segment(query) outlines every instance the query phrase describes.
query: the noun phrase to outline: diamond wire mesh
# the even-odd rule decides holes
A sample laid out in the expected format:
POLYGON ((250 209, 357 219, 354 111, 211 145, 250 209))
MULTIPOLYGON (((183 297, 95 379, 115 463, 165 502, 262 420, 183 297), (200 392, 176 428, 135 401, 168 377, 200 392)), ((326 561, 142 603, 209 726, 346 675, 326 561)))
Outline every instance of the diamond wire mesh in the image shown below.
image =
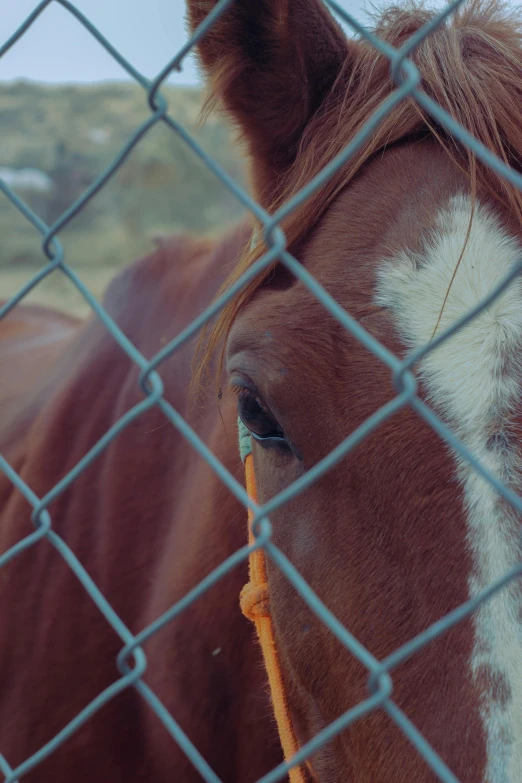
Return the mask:
POLYGON ((117 421, 71 471, 43 497, 39 498, 0 454, 0 468, 31 505, 34 531, 0 556, 0 568, 45 537, 77 576, 82 586, 124 644, 116 660, 121 677, 102 692, 42 748, 14 769, 0 753, 0 768, 7 783, 15 783, 47 757, 110 700, 128 687, 136 688, 207 783, 218 783, 219 779, 153 691, 141 680, 148 664, 141 645, 258 548, 263 547, 320 620, 368 670, 368 697, 332 722, 302 747, 290 763, 282 763, 256 783, 273 783, 284 778, 290 768, 302 762, 346 727, 378 708, 385 710, 441 781, 458 783, 456 777, 392 698, 392 670, 464 618, 522 572, 522 562, 501 579, 436 622, 382 660, 377 660, 336 618, 320 600, 284 554, 272 543, 269 515, 318 479, 396 412, 409 405, 518 512, 522 512, 522 499, 483 467, 457 437, 416 394, 416 380, 411 371, 414 365, 477 315, 499 296, 522 270, 522 259, 487 298, 433 341, 400 361, 353 319, 288 252, 280 222, 349 160, 396 104, 412 96, 437 122, 475 153, 480 160, 522 190, 522 176, 499 160, 422 91, 419 73, 407 55, 465 0, 454 0, 398 50, 378 39, 333 0, 323 0, 332 11, 389 59, 397 89, 381 104, 361 131, 313 180, 271 216, 244 192, 173 118, 159 88, 172 71, 180 69, 184 58, 234 0, 220 0, 185 45, 152 82, 148 80, 132 66, 69 0, 43 0, 0 48, 0 59, 24 34, 51 2, 66 8, 145 91, 151 115, 137 128, 108 168, 52 225, 48 226, 0 179, 2 192, 42 236, 42 251, 48 263, 0 309, 0 319, 7 315, 44 277, 59 272, 70 279, 121 349, 141 369, 140 384, 145 398, 117 421), (277 257, 313 293, 331 315, 393 372, 397 396, 377 411, 308 472, 263 506, 253 504, 246 492, 163 396, 163 384, 155 369, 191 337, 237 293, 277 257), (176 133, 262 225, 267 252, 248 269, 237 282, 149 361, 135 348, 66 262, 58 233, 89 202, 121 166, 132 149, 153 126, 162 121, 176 133), (159 407, 170 422, 211 467, 240 502, 254 511, 255 544, 240 548, 153 623, 134 636, 122 622, 65 542, 53 530, 48 507, 110 443, 135 418, 153 406, 159 407))

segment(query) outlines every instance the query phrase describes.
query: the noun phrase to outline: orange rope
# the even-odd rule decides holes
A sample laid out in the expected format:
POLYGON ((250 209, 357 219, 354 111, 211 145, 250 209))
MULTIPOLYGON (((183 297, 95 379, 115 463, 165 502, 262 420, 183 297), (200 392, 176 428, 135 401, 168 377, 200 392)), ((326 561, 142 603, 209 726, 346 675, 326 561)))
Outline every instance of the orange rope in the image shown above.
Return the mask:
MULTIPOLYGON (((241 608, 246 617, 254 622, 262 650, 268 677, 273 707, 285 760, 289 762, 298 750, 298 746, 290 715, 274 637, 270 613, 265 556, 263 549, 258 549, 251 553, 249 560, 249 581, 241 591, 240 602, 241 608)), ((257 503, 257 496, 252 453, 245 457, 246 488, 249 496, 257 503)), ((290 783, 307 783, 302 768, 299 766, 292 768, 289 772, 290 783)), ((248 515, 249 545, 254 542, 251 526, 253 515, 249 508, 248 515)))

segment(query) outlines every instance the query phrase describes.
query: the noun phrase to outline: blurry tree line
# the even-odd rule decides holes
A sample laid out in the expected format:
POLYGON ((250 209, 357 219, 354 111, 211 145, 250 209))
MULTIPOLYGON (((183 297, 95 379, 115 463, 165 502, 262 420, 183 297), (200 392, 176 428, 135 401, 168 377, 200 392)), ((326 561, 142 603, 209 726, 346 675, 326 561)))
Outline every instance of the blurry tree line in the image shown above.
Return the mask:
MULTIPOLYGON (((140 124, 150 115, 145 93, 139 86, 125 83, 78 86, 44 86, 26 82, 0 84, 0 168, 12 178, 12 187, 47 224, 51 224, 89 187, 112 161, 140 124), (22 176, 29 171, 46 177, 50 187, 32 185, 31 177, 22 176)), ((60 233, 68 261, 73 265, 100 264, 113 266, 126 263, 150 249, 152 237, 183 229, 200 232, 222 229, 226 223, 240 218, 243 210, 233 196, 174 132, 160 123, 149 131, 110 180, 60 233)), ((239 184, 245 186, 245 162, 223 119, 211 117, 202 125, 197 122, 203 97, 198 89, 166 87, 163 91, 169 103, 170 113, 239 184)), ((41 236, 0 192, 0 228, 3 238, 0 255, 0 266, 23 265, 42 265, 41 236)))

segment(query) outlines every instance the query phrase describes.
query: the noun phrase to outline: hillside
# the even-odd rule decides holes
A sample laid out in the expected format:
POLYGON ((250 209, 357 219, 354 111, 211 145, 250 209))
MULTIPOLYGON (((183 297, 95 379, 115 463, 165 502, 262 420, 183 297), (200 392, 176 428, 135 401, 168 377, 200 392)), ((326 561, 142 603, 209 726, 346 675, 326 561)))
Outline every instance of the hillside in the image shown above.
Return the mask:
MULTIPOLYGON (((0 85, 0 174, 45 222, 51 223, 87 188, 114 158, 138 126, 150 116, 145 93, 138 85, 122 83, 70 86, 45 86, 25 81, 0 85)), ((151 129, 132 152, 121 168, 92 201, 60 233, 67 259, 88 281, 103 277, 103 284, 93 286, 102 289, 117 268, 151 249, 153 237, 182 229, 203 232, 211 231, 242 216, 243 208, 177 135, 161 123, 151 129)), ((244 185, 245 167, 239 147, 233 144, 230 131, 221 118, 211 116, 204 124, 197 125, 203 95, 195 88, 165 87, 162 91, 169 103, 169 112, 236 181, 244 185)), ((20 214, 4 195, 0 193, 0 299, 10 295, 21 281, 41 267, 42 259, 40 235, 20 214)), ((33 301, 54 300, 53 285, 60 287, 62 282, 49 280, 44 287, 50 295, 32 295, 33 301)))

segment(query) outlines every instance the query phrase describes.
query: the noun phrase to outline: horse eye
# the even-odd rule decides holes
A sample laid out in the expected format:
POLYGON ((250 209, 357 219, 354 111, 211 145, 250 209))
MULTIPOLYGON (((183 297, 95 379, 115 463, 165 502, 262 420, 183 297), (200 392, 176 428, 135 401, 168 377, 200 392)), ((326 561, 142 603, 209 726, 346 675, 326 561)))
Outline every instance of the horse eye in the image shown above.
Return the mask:
POLYGON ((243 388, 239 391, 238 400, 238 413, 243 423, 256 439, 263 441, 269 440, 272 441, 276 440, 285 442, 285 437, 275 418, 258 397, 247 388, 243 388))

